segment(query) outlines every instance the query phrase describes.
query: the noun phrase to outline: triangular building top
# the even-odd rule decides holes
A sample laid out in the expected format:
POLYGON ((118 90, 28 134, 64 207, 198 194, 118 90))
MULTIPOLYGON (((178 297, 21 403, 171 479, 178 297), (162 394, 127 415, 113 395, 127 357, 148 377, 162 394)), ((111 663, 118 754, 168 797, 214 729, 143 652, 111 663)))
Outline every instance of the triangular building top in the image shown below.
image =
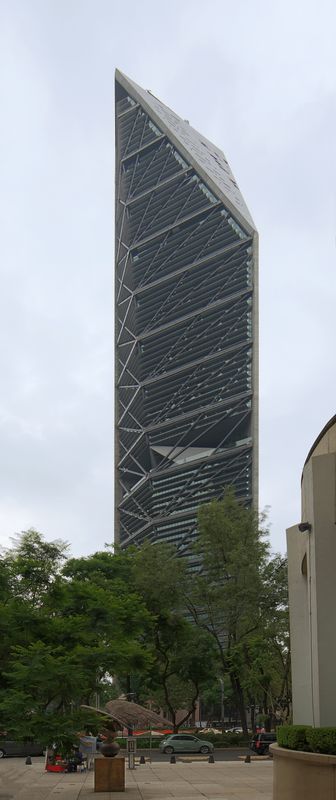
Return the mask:
POLYGON ((222 202, 234 213, 239 221, 252 233, 256 230, 254 223, 223 152, 192 127, 188 122, 182 119, 168 107, 159 100, 149 91, 143 89, 118 70, 116 70, 116 80, 133 99, 141 105, 157 125, 169 138, 222 202))

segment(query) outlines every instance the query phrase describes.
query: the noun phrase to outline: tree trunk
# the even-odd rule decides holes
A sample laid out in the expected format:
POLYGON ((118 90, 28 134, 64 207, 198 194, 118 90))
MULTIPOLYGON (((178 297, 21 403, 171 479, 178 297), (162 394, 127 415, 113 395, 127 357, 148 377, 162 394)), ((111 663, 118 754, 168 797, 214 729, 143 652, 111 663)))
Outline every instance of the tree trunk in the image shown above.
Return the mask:
POLYGON ((264 688, 263 693, 263 711, 265 716, 269 715, 268 714, 268 698, 267 689, 264 688))
POLYGON ((247 737, 248 735, 248 728, 247 723, 245 703, 244 692, 239 679, 235 674, 230 674, 231 685, 236 696, 237 706, 238 706, 241 723, 243 730, 244 735, 247 737))
MULTIPOLYGON (((192 714, 195 714, 196 704, 197 699, 199 695, 199 688, 197 684, 196 688, 196 692, 190 703, 190 707, 185 716, 180 720, 178 725, 176 725, 176 731, 174 727, 174 733, 178 732, 179 727, 181 727, 188 719, 192 714)), ((175 716, 174 719, 175 721, 175 716)))

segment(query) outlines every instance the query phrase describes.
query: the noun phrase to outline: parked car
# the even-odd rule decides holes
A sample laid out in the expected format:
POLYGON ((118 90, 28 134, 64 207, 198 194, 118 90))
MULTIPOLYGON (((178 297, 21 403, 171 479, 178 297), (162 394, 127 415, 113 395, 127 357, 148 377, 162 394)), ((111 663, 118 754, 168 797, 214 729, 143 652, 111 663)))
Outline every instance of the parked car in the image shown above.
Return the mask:
POLYGON ((10 740, 0 740, 0 758, 7 756, 17 756, 21 757, 32 756, 38 756, 43 755, 44 747, 40 743, 32 742, 18 742, 10 740))
POLYGON ((220 729, 213 727, 209 727, 207 728, 203 728, 201 732, 202 732, 202 734, 209 734, 221 735, 222 733, 222 729, 220 729))
POLYGON ((197 752, 205 754, 213 752, 214 748, 213 744, 200 739, 193 735, 189 734, 182 734, 172 734, 164 738, 160 743, 159 747, 161 752, 168 754, 179 753, 197 752))
POLYGON ((238 726, 234 727, 226 728, 225 731, 226 733, 230 733, 239 734, 243 733, 243 728, 238 726))
POLYGON ((254 751, 257 755, 263 755, 268 753, 270 744, 276 741, 276 733, 265 732, 254 735, 250 743, 250 749, 254 751))

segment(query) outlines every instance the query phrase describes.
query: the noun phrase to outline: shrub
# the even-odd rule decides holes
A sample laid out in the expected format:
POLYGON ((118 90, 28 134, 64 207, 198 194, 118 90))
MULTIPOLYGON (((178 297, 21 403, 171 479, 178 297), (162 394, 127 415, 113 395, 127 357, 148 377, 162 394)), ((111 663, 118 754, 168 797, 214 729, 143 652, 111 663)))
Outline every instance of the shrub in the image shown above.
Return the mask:
MULTIPOLYGON (((150 737, 145 737, 135 736, 137 749, 150 749, 150 745, 152 749, 157 749, 159 746, 162 737, 153 737, 150 744, 150 737)), ((127 739, 124 737, 119 737, 115 740, 120 744, 121 749, 126 749, 127 745, 127 739)))
POLYGON ((277 740, 279 745, 285 748, 296 750, 304 751, 309 749, 306 739, 307 726, 301 725, 293 725, 289 726, 280 726, 277 731, 277 740))
POLYGON ((319 728, 314 728, 310 726, 304 726, 295 725, 279 727, 277 731, 277 741, 280 746, 288 749, 335 755, 336 755, 336 728, 329 727, 319 728))
POLYGON ((195 734, 198 738, 205 741, 206 742, 210 742, 215 745, 219 743, 219 741, 226 740, 226 735, 224 734, 206 733, 202 733, 201 731, 197 734, 195 734))
POLYGON ((242 733, 234 734, 236 733, 228 733, 225 737, 225 746, 230 747, 230 746, 243 747, 246 745, 249 740, 250 737, 246 738, 244 734, 242 733))
POLYGON ((201 732, 196 736, 206 742, 211 742, 214 746, 223 747, 242 746, 246 745, 246 737, 244 737, 244 734, 229 733, 217 734, 212 733, 202 734, 201 732))
POLYGON ((313 752, 328 754, 336 754, 336 728, 328 727, 322 728, 308 728, 306 732, 306 738, 309 748, 313 752))

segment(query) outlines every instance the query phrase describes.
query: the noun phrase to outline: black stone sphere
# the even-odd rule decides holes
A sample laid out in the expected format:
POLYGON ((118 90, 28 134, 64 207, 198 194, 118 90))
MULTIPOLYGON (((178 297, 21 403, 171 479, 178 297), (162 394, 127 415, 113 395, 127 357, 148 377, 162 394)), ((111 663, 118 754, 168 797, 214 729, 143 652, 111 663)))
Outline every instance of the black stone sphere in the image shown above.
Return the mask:
POLYGON ((116 742, 114 741, 110 741, 112 742, 106 742, 103 744, 101 744, 99 749, 103 756, 108 757, 115 757, 118 753, 120 749, 120 745, 116 742))

